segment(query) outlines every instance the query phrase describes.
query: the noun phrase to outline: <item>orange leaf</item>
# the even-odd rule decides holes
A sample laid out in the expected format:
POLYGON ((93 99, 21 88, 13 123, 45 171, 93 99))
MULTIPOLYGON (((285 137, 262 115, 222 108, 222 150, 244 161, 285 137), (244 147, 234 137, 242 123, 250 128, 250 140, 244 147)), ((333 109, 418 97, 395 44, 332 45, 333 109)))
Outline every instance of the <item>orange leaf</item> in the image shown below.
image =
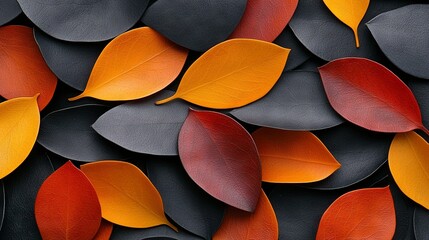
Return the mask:
POLYGON ((429 195, 424 193, 422 189, 429 189, 429 144, 420 136, 414 132, 409 132, 407 133, 397 134, 391 144, 388 159, 389 167, 393 177, 398 186, 405 195, 426 208, 429 209, 429 195))
POLYGON ((262 168, 262 180, 266 182, 283 183, 305 183, 318 181, 327 177, 340 168, 340 165, 320 140, 315 135, 310 132, 291 131, 267 128, 261 128, 252 133, 252 135, 257 146, 260 156, 262 168))
POLYGON ((278 239, 278 225, 275 213, 265 193, 261 190, 261 195, 255 210, 253 213, 246 212, 232 207, 228 207, 225 214, 221 225, 213 237, 213 240, 241 240, 253 239, 276 240, 278 239))
POLYGON ((369 6, 370 0, 323 0, 325 4, 334 15, 341 21, 352 29, 355 36, 356 46, 359 49, 358 27, 366 12, 369 6))
POLYGON ((94 240, 109 240, 113 229, 113 225, 112 223, 105 220, 102 220, 99 228, 98 231, 93 239, 94 240))
POLYGON ((57 79, 45 62, 37 45, 34 39, 32 28, 21 26, 12 25, 10 26, 0 27, 0 93, 4 98, 9 99, 20 97, 31 97, 39 93, 38 103, 40 111, 48 104, 53 96, 57 83, 57 79))
POLYGON ((168 98, 157 102, 157 104, 162 104, 175 99, 180 98, 198 105, 211 108, 223 109, 239 107, 250 103, 259 99, 269 92, 277 81, 281 74, 285 65, 290 49, 283 48, 274 44, 258 40, 248 39, 233 39, 221 43, 210 49, 194 62, 185 73, 175 94, 168 98))
POLYGON ((341 196, 330 205, 323 215, 320 222, 316 238, 317 240, 330 239, 392 239, 395 231, 396 223, 395 212, 393 200, 389 187, 383 188, 374 188, 362 189, 349 192, 341 196))
POLYGON ((40 123, 40 115, 37 103, 37 95, 33 97, 25 97, 13 99, 0 103, 0 179, 5 177, 17 168, 27 157, 31 151, 35 143, 38 134, 40 123))
POLYGON ((43 239, 48 240, 76 239, 89 240, 93 238, 99 228, 101 220, 101 208, 95 191, 93 187, 86 176, 69 161, 57 170, 45 180, 40 188, 36 198, 35 207, 35 213, 36 221, 43 239))
POLYGON ((83 93, 76 97, 69 99, 71 101, 90 96, 97 99, 113 101, 122 100, 132 100, 142 98, 153 94, 161 90, 171 83, 179 74, 185 62, 188 52, 186 49, 176 45, 155 31, 148 27, 142 27, 123 33, 110 42, 104 49, 97 60, 91 73, 86 87, 83 93))
POLYGON ((101 161, 80 165, 82 170, 90 180, 94 186, 101 204, 103 218, 111 222, 122 226, 138 228, 146 228, 165 224, 177 231, 177 228, 170 223, 165 217, 163 205, 161 197, 158 191, 142 171, 138 168, 130 163, 118 161, 101 161))

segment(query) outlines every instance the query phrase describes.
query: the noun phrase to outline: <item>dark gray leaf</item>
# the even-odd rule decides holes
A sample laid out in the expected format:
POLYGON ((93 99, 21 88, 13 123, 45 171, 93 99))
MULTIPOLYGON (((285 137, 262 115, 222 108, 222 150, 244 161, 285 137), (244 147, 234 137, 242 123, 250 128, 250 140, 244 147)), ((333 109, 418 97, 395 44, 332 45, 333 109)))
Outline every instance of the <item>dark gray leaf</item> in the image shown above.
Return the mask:
POLYGON ((289 54, 286 65, 284 71, 288 71, 294 69, 309 59, 312 54, 308 51, 296 37, 290 28, 290 27, 287 26, 283 31, 274 41, 274 43, 279 45, 283 47, 291 49, 291 51, 289 54))
POLYGON ((169 227, 165 226, 166 225, 157 226, 157 227, 142 229, 132 228, 128 228, 120 226, 114 226, 112 234, 109 240, 133 240, 154 239, 165 239, 188 240, 200 240, 204 239, 190 233, 180 230, 176 232, 169 227))
POLYGON ((426 209, 420 206, 415 207, 414 218, 414 231, 416 239, 417 240, 429 240, 429 227, 428 229, 429 223, 429 210, 426 209))
POLYGON ((17 1, 18 0, 1 0, 0 3, 0 26, 5 24, 7 23, 19 15, 22 11, 17 1))
POLYGON ((415 204, 401 192, 397 185, 394 182, 392 178, 390 178, 390 188, 394 202, 396 219, 396 225, 395 234, 393 240, 411 240, 415 239, 414 235, 413 222, 413 217, 415 206, 415 204))
POLYGON ((406 82, 408 86, 409 86, 413 93, 416 98, 419 105, 422 117, 423 123, 426 128, 429 128, 429 82, 425 80, 412 78, 413 79, 410 79, 406 82))

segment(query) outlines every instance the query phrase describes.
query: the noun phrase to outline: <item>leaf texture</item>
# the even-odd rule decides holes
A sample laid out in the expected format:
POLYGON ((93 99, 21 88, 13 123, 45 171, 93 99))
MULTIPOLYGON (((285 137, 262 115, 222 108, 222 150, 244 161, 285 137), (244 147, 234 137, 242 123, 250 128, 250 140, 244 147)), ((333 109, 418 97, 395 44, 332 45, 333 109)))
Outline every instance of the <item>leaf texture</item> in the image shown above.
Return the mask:
POLYGON ((96 234, 93 239, 94 240, 109 240, 113 229, 113 225, 112 223, 105 220, 102 220, 99 228, 96 234))
POLYGON ((0 2, 0 26, 5 24, 13 19, 19 15, 22 11, 19 5, 16 0, 4 0, 0 2))
POLYGON ((115 226, 111 236, 110 240, 123 240, 125 239, 130 240, 153 239, 163 239, 168 240, 172 239, 179 240, 201 240, 205 238, 199 237, 188 232, 180 230, 176 232, 169 227, 163 225, 154 227, 148 228, 141 229, 143 228, 130 228, 119 226, 115 226))
POLYGON ((415 236, 417 240, 428 240, 429 238, 429 232, 427 228, 427 226, 429 222, 429 214, 428 210, 420 207, 416 207, 415 209, 414 216, 414 228, 415 236))
POLYGON ((110 160, 85 164, 80 166, 82 170, 92 183, 94 187, 100 202, 102 211, 102 217, 111 222, 123 226, 138 228, 144 228, 156 226, 164 224, 169 226, 177 231, 176 227, 171 224, 166 218, 164 214, 164 210, 162 200, 157 190, 143 172, 135 166, 130 163, 110 160))
POLYGON ((180 158, 186 171, 193 181, 208 193, 214 197, 229 205, 245 211, 252 212, 255 210, 260 195, 261 187, 261 167, 258 152, 251 136, 242 126, 231 118, 223 114, 209 111, 200 111, 190 110, 189 114, 183 125, 179 134, 179 140, 178 145, 180 158))
POLYGON ((305 47, 297 38, 289 26, 287 26, 274 41, 273 43, 285 48, 291 49, 288 58, 287 63, 283 71, 287 71, 295 69, 309 59, 312 54, 305 47))
POLYGON ((285 65, 290 49, 285 49, 274 44, 252 39, 233 39, 220 43, 206 52, 190 66, 184 75, 176 92, 173 96, 157 102, 157 104, 165 103, 174 99, 180 98, 200 106, 221 109, 240 107, 257 100, 267 94, 277 81, 285 65))

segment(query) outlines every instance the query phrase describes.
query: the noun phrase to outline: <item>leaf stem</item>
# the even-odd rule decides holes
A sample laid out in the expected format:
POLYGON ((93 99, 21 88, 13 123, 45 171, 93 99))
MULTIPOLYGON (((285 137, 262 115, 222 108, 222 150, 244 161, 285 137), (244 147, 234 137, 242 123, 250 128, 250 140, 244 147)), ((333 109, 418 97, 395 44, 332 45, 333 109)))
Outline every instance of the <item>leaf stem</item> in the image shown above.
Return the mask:
POLYGON ((157 101, 155 104, 160 105, 168 102, 176 98, 175 95, 172 96, 162 100, 157 101))
POLYGON ((360 46, 359 38, 358 34, 358 30, 357 29, 353 29, 353 31, 355 39, 356 44, 356 48, 359 48, 360 46))

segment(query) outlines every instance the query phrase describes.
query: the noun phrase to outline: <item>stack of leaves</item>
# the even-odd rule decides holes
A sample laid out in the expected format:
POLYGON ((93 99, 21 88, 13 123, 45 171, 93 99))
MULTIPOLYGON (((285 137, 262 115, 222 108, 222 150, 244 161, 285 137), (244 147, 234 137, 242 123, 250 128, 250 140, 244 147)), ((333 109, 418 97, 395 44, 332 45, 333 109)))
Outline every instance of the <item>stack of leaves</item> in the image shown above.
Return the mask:
POLYGON ((429 239, 429 144, 429 58, 429 5, 417 0, 215 0, 96 0, 0 0, 0 239, 69 239, 73 240, 208 239, 222 240, 329 239, 429 239))

